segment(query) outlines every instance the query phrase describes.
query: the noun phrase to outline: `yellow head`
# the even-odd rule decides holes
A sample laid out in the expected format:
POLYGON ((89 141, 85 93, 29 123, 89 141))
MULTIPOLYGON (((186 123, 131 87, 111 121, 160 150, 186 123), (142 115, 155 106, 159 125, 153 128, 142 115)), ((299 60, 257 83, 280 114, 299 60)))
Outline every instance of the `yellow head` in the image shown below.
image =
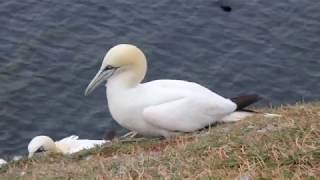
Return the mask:
POLYGON ((100 69, 88 86, 85 92, 85 96, 89 94, 100 84, 104 82, 113 77, 119 77, 129 85, 127 86, 134 86, 142 81, 146 73, 147 68, 147 64, 146 59, 144 53, 140 49, 133 45, 127 44, 119 44, 110 49, 106 54, 101 65, 100 69))

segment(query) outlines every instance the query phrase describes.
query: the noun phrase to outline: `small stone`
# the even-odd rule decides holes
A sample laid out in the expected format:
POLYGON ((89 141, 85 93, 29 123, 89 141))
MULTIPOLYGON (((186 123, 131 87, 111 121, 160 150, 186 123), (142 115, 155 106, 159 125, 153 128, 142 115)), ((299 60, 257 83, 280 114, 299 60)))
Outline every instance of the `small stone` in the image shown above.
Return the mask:
POLYGON ((12 160, 15 161, 17 161, 23 158, 23 157, 19 155, 15 155, 17 156, 14 156, 12 160))
POLYGON ((268 124, 266 128, 267 130, 272 131, 276 130, 277 129, 273 126, 274 125, 268 124))
POLYGON ((92 159, 92 156, 90 155, 86 157, 85 156, 84 160, 88 160, 92 159))
POLYGON ((256 127, 252 125, 250 125, 246 128, 250 129, 254 129, 256 127))
POLYGON ((112 159, 116 159, 120 158, 116 155, 112 156, 112 159))
POLYGON ((251 177, 247 175, 244 175, 239 177, 238 176, 237 180, 251 180, 252 178, 251 177))
POLYGON ((267 129, 265 128, 263 128, 256 131, 259 133, 263 133, 267 132, 267 129))
POLYGON ((221 131, 226 132, 230 132, 230 128, 228 127, 226 127, 221 129, 223 130, 221 131))

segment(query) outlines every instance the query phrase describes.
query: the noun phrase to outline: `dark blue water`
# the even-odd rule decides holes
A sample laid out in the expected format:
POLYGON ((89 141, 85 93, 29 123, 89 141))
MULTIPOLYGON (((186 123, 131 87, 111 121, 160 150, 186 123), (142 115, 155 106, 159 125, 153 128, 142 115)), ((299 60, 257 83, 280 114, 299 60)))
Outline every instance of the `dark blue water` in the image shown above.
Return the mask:
POLYGON ((115 1, 83 0, 66 0, 60 1, 44 0, 0 1, 0 157, 26 153, 26 146, 33 136, 44 134, 57 139, 73 134, 86 138, 102 138, 105 131, 116 130, 118 134, 125 133, 112 119, 107 109, 104 86, 102 86, 90 97, 83 97, 85 88, 98 69, 107 49, 119 43, 132 43, 143 49, 149 61, 149 70, 147 80, 162 78, 184 79, 198 82, 227 97, 245 93, 258 93, 265 97, 275 105, 291 103, 299 101, 320 101, 320 1, 282 0, 246 0, 228 0, 234 9, 231 13, 223 12, 212 0, 188 1, 171 1, 167 0, 157 1, 144 0, 136 1, 119 0, 115 1))

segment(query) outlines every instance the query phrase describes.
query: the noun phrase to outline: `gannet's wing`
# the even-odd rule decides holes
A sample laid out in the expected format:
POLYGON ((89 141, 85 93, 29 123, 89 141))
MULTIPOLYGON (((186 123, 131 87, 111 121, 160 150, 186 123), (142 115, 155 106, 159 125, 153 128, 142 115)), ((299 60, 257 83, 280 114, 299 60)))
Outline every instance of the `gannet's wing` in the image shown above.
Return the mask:
POLYGON ((216 122, 220 120, 224 117, 235 111, 237 105, 230 100, 229 100, 215 94, 213 95, 206 94, 202 95, 196 94, 197 95, 188 94, 190 95, 175 100, 164 103, 159 104, 146 107, 143 111, 143 117, 145 121, 151 124, 156 127, 172 131, 191 132, 200 129, 216 122))
POLYGON ((57 142, 60 146, 61 147, 67 149, 67 152, 71 154, 74 153, 81 151, 81 150, 95 148, 93 147, 99 146, 110 141, 102 140, 94 140, 82 139, 78 139, 78 136, 73 135, 68 137, 67 137, 57 142))
POLYGON ((106 143, 106 142, 110 142, 111 141, 101 140, 77 140, 76 145, 72 148, 70 149, 70 153, 75 153, 85 149, 90 149, 95 147, 100 146, 106 143))
POLYGON ((67 137, 66 137, 60 140, 59 142, 69 141, 76 140, 80 137, 76 135, 72 135, 67 137))
POLYGON ((157 92, 157 94, 168 90, 173 91, 177 91, 182 94, 189 93, 196 93, 210 95, 214 95, 212 94, 219 96, 207 88, 196 83, 182 80, 155 80, 140 85, 140 86, 144 86, 144 88, 155 90, 153 89, 159 90, 159 92, 157 92))

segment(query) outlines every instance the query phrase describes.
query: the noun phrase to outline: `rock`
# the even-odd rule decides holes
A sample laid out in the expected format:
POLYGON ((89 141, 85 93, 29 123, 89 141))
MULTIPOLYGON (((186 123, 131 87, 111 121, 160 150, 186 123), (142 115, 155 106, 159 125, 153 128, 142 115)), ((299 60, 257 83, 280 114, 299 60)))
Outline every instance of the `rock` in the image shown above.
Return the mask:
POLYGON ((222 131, 226 133, 229 132, 230 132, 231 129, 228 127, 224 127, 226 128, 222 128, 222 131))
POLYGON ((250 129, 254 129, 256 127, 252 125, 250 125, 246 128, 250 129))
POLYGON ((91 159, 92 159, 93 156, 91 155, 88 156, 83 159, 86 160, 87 160, 87 161, 91 159))
POLYGON ((271 124, 268 124, 267 126, 256 131, 259 133, 264 133, 268 131, 275 131, 279 129, 279 127, 276 127, 271 124))
POLYGON ((20 176, 24 176, 26 173, 27 172, 23 171, 20 173, 20 176))
POLYGON ((263 128, 256 131, 259 133, 263 133, 267 132, 267 129, 265 128, 263 128))
POLYGON ((240 176, 236 179, 239 180, 251 180, 252 179, 251 176, 247 175, 242 175, 244 176, 240 176))
POLYGON ((15 155, 17 156, 14 156, 12 160, 15 161, 17 161, 23 158, 23 156, 19 155, 15 155))
POLYGON ((272 131, 276 130, 276 127, 272 126, 274 125, 268 124, 266 128, 268 131, 272 131))

